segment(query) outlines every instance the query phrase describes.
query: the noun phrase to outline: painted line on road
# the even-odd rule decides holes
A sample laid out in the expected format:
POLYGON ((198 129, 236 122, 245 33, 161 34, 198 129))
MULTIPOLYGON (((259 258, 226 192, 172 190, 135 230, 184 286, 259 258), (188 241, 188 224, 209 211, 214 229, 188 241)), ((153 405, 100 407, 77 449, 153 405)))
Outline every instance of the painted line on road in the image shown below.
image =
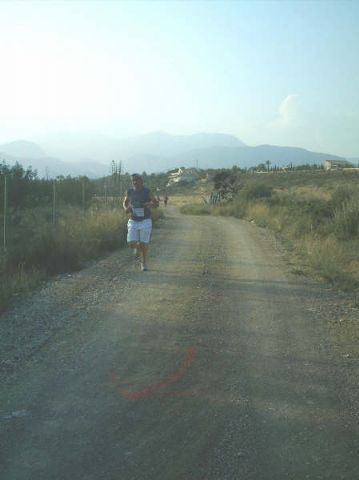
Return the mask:
POLYGON ((118 382, 117 375, 113 373, 112 376, 112 386, 117 393, 123 398, 128 401, 135 401, 153 396, 155 394, 159 391, 179 381, 192 364, 195 356, 196 350, 194 347, 189 347, 186 352, 186 356, 179 370, 169 376, 164 380, 158 383, 149 385, 141 389, 136 391, 130 392, 118 386, 118 382))

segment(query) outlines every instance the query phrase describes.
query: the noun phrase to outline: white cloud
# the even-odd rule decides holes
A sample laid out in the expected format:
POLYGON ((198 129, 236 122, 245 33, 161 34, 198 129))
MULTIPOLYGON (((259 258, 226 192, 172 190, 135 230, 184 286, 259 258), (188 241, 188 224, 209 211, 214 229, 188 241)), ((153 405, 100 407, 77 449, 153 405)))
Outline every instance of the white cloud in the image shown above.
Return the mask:
POLYGON ((285 97, 281 102, 278 108, 278 113, 276 117, 269 124, 270 128, 284 129, 298 127, 301 122, 301 117, 299 107, 299 94, 290 94, 285 97))
POLYGON ((319 146, 318 142, 316 138, 318 127, 313 115, 309 113, 303 99, 299 94, 293 93, 286 96, 282 99, 272 117, 269 121, 264 121, 247 129, 248 135, 243 137, 244 141, 252 141, 253 144, 270 144, 294 146, 299 147, 318 150, 319 146))

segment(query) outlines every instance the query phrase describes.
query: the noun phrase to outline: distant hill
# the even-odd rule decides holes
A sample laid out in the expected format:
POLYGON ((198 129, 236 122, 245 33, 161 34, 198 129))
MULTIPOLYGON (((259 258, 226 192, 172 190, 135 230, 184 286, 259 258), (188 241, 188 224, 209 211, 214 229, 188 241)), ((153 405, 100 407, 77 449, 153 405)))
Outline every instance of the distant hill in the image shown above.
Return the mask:
POLYGON ((243 147, 246 145, 235 136, 215 133, 213 134, 204 133, 191 135, 172 135, 162 132, 155 132, 150 134, 133 137, 123 140, 119 144, 119 150, 125 157, 129 158, 135 155, 144 155, 148 154, 160 157, 166 157, 185 154, 187 152, 196 149, 202 149, 216 146, 227 147, 243 147))
POLYGON ((63 133, 59 135, 54 135, 38 140, 38 143, 43 146, 50 155, 68 161, 80 160, 83 158, 90 158, 97 162, 105 163, 109 163, 113 160, 126 162, 131 157, 142 155, 150 155, 163 158, 181 154, 189 151, 193 149, 206 148, 213 146, 239 147, 246 145, 235 136, 215 133, 213 134, 203 133, 191 135, 171 135, 164 132, 155 132, 147 134, 122 139, 118 139, 100 134, 96 134, 92 133, 86 134, 63 133))
POLYGON ((42 148, 36 143, 24 140, 19 140, 0 145, 0 157, 8 155, 12 157, 23 158, 42 158, 46 157, 46 154, 42 148))
POLYGON ((326 153, 309 151, 303 148, 284 146, 261 145, 256 147, 252 147, 248 154, 244 153, 244 156, 248 159, 247 161, 251 163, 255 162, 255 164, 261 163, 265 163, 265 160, 269 160, 273 166, 283 167, 291 165, 295 166, 309 164, 322 164, 324 160, 336 160, 343 159, 343 157, 326 153), (261 158, 262 162, 258 162, 261 158))
POLYGON ((74 133, 69 135, 54 137, 43 144, 39 144, 22 140, 0 145, 0 162, 2 158, 12 165, 16 160, 25 167, 30 165, 37 170, 40 177, 63 175, 85 175, 92 179, 110 174, 111 161, 122 162, 125 172, 146 172, 150 173, 170 170, 180 166, 204 168, 231 168, 234 164, 244 169, 269 161, 274 166, 281 168, 290 165, 296 166, 306 164, 322 164, 324 160, 340 160, 344 158, 326 153, 314 152, 301 148, 266 145, 248 146, 235 136, 220 134, 171 135, 163 132, 157 132, 121 140, 96 134, 79 136, 74 133))
POLYGON ((64 162, 58 159, 50 157, 45 157, 41 159, 27 159, 9 156, 3 157, 0 156, 0 162, 4 159, 6 163, 11 166, 17 162, 25 168, 31 167, 32 169, 37 171, 39 178, 54 178, 58 176, 70 176, 74 177, 81 176, 86 176, 93 179, 109 175, 111 167, 93 162, 84 163, 86 162, 64 162))
POLYGON ((2 153, 2 145, 0 145, 0 163, 4 162, 10 166, 12 166, 17 162, 25 168, 31 167, 33 171, 36 170, 40 178, 54 178, 61 175, 65 177, 69 175, 73 177, 82 176, 86 176, 90 178, 98 178, 108 175, 110 171, 110 166, 99 164, 92 161, 74 162, 68 163, 52 157, 45 156, 37 158, 32 158, 21 156, 14 156, 2 153))
POLYGON ((132 167, 132 170, 147 171, 152 171, 151 165, 156 165, 158 171, 165 171, 180 166, 187 167, 197 167, 202 169, 215 168, 230 168, 235 165, 241 168, 249 168, 270 161, 272 167, 276 166, 282 168, 291 165, 295 166, 307 164, 316 164, 321 165, 324 160, 338 160, 343 158, 333 155, 324 153, 312 152, 304 149, 293 147, 286 147, 266 145, 251 147, 247 146, 241 147, 229 147, 217 146, 201 149, 196 149, 174 156, 165 158, 142 155, 131 157, 127 162, 127 167, 132 167))
POLYGON ((352 158, 347 158, 347 160, 351 163, 356 166, 359 166, 359 157, 350 157, 352 158))

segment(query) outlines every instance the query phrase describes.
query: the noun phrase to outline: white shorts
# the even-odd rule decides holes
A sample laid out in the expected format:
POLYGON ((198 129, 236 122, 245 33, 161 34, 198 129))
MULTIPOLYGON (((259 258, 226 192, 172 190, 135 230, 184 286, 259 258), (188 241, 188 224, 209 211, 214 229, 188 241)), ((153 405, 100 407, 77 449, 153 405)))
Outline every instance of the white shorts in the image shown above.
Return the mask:
POLYGON ((128 227, 127 240, 128 243, 133 242, 139 242, 147 244, 150 242, 151 235, 152 229, 152 219, 148 218, 150 219, 146 219, 139 221, 135 221, 129 218, 127 226, 128 227))

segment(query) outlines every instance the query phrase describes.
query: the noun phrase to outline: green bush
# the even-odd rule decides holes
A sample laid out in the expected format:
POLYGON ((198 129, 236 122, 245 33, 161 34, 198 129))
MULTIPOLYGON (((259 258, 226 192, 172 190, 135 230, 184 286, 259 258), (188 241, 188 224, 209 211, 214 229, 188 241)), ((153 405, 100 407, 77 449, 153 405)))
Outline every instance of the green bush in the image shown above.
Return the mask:
POLYGON ((310 227, 310 231, 316 230, 320 227, 324 225, 328 225, 328 220, 333 217, 333 211, 330 204, 325 200, 317 198, 313 198, 298 204, 297 207, 300 213, 300 216, 306 219, 310 227))
POLYGON ((211 206, 206 204, 200 204, 194 203, 196 204, 187 204, 180 207, 180 212, 184 214, 193 215, 209 215, 211 212, 211 206))
POLYGON ((355 172, 348 173, 341 171, 330 173, 320 171, 311 172, 246 175, 241 176, 242 187, 238 195, 234 197, 233 201, 213 208, 211 213, 251 219, 259 225, 267 226, 280 235, 296 260, 310 267, 325 279, 344 289, 355 291, 359 284, 358 268, 359 262, 359 190, 358 185, 359 175, 355 172))
POLYGON ((359 235, 359 196, 357 196, 342 205, 342 208, 336 210, 334 214, 334 218, 333 222, 334 226, 334 231, 337 237, 338 238, 344 240, 355 238, 359 235))
MULTIPOLYGON (((43 277, 43 273, 51 274, 78 269, 83 261, 94 258, 104 252, 118 248, 126 242, 126 230, 127 219, 122 210, 97 209, 86 212, 78 208, 65 208, 58 212, 58 219, 56 225, 47 222, 49 212, 45 209, 36 209, 24 211, 20 221, 16 226, 9 229, 8 248, 6 259, 6 269, 4 257, 0 269, 0 276, 2 280, 0 286, 0 310, 4 307, 12 294, 30 288, 43 277)), ((160 213, 154 215, 157 219, 160 213)))
POLYGON ((359 192, 351 185, 344 185, 336 188, 332 195, 330 202, 331 206, 333 210, 340 208, 346 203, 350 201, 352 197, 356 195, 359 192))
POLYGON ((273 187, 269 185, 262 183, 251 183, 246 185, 241 189, 240 193, 240 197, 244 198, 248 200, 264 198, 270 198, 272 194, 273 190, 273 187))

